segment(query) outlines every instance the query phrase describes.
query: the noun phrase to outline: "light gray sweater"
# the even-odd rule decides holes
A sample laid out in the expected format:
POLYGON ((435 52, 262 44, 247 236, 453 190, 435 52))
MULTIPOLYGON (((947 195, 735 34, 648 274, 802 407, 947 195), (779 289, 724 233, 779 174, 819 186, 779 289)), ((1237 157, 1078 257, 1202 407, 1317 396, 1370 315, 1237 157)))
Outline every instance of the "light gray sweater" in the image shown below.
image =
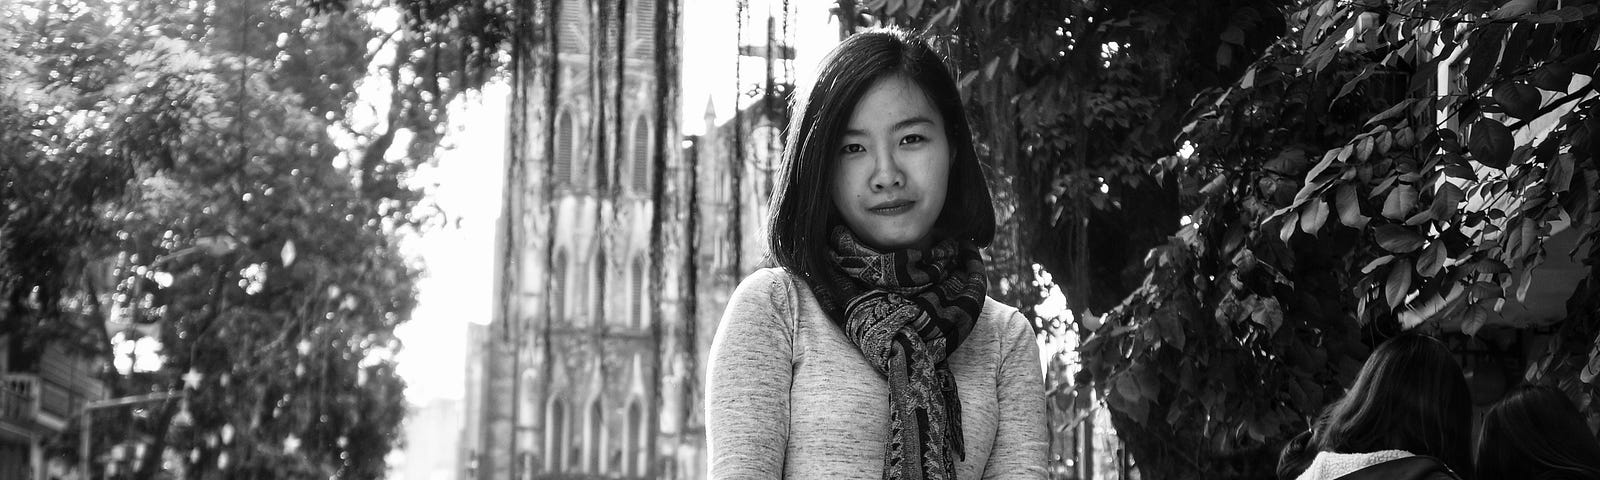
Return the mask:
MULTIPOLYGON (((805 283, 781 269, 759 269, 742 282, 731 297, 712 344, 708 366, 706 419, 711 479, 882 479, 889 410, 887 382, 823 311, 805 283)), ((958 479, 1043 479, 1047 443, 1044 408, 1044 390, 1038 346, 1027 321, 1016 309, 988 298, 974 329, 948 360, 957 382, 961 401, 966 458, 956 465, 958 479)))

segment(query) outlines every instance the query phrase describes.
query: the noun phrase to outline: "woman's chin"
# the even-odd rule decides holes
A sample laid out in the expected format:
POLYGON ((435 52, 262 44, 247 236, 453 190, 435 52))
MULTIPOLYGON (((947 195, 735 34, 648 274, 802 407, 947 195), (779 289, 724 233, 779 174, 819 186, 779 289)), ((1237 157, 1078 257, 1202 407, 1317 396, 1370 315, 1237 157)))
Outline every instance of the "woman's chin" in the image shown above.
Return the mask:
POLYGON ((927 242, 927 237, 926 233, 920 234, 915 234, 911 232, 886 232, 886 234, 865 236, 864 241, 876 249, 885 251, 924 247, 927 242))

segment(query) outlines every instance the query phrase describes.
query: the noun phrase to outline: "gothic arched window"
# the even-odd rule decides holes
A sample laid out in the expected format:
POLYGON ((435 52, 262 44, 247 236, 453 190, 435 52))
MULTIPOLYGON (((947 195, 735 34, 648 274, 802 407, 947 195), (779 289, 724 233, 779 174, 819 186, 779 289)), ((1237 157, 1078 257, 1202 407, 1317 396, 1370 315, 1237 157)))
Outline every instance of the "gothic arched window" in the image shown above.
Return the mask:
POLYGON ((562 250, 556 254, 551 263, 551 273, 548 279, 549 285, 548 292, 549 310, 553 316, 560 318, 570 318, 571 313, 567 310, 569 303, 567 284, 570 280, 567 275, 569 269, 566 252, 562 250))
POLYGON ((566 470, 568 466, 566 457, 563 453, 567 450, 570 433, 567 428, 567 415, 565 402, 558 398, 551 400, 547 407, 545 435, 545 466, 547 472, 561 472, 566 470))
POLYGON ((600 399, 596 398, 590 403, 585 434, 585 440, 588 448, 584 456, 585 464, 585 471, 593 473, 602 473, 605 441, 604 428, 604 414, 601 404, 600 399))
POLYGON ((649 430, 646 424, 646 417, 637 399, 629 402, 627 417, 627 436, 623 439, 624 447, 624 476, 643 476, 647 474, 648 460, 648 441, 649 430))
POLYGON ((654 56, 656 26, 655 21, 656 0, 632 0, 627 14, 631 25, 629 39, 632 48, 631 57, 639 59, 649 60, 654 56))
POLYGON ((633 324, 637 327, 643 327, 648 325, 648 304, 644 288, 647 273, 643 257, 636 257, 633 262, 630 275, 629 296, 631 300, 629 314, 635 318, 633 324))
POLYGON ((640 118, 635 124, 632 139, 632 157, 631 161, 632 187, 635 192, 644 193, 648 191, 648 182, 650 151, 651 142, 649 124, 646 119, 640 118))
POLYGON ((583 2, 561 2, 557 8, 560 8, 558 38, 560 53, 583 53, 587 51, 588 45, 588 36, 582 20, 585 16, 581 10, 583 2))
POLYGON ((555 155, 555 160, 553 180, 556 184, 571 183, 573 176, 573 162, 576 148, 574 123, 571 112, 562 111, 558 116, 554 157, 555 155))
POLYGON ((600 287, 602 271, 599 260, 604 257, 600 248, 596 248, 584 268, 584 281, 585 295, 581 296, 584 300, 579 314, 587 315, 588 320, 596 324, 601 322, 605 313, 603 309, 604 300, 601 296, 600 287))

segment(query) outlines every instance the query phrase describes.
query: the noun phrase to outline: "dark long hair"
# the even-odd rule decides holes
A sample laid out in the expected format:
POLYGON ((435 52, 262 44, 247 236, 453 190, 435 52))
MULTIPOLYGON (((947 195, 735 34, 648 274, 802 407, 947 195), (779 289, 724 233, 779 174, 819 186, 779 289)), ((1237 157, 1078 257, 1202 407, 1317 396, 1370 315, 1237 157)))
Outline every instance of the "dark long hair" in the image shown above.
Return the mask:
POLYGON ((1460 367, 1445 345, 1437 339, 1414 333, 1406 333, 1387 341, 1375 349, 1364 364, 1355 381, 1343 397, 1326 410, 1311 441, 1316 450, 1340 453, 1365 453, 1386 450, 1404 450, 1414 454, 1438 458, 1463 478, 1471 478, 1471 411, 1470 394, 1460 367))
POLYGON ((996 227, 992 201, 975 151, 971 131, 959 91, 948 66, 926 42, 901 29, 881 29, 857 34, 844 40, 823 59, 814 85, 795 96, 779 178, 773 197, 768 242, 774 262, 817 287, 833 291, 827 280, 828 229, 841 221, 831 197, 831 181, 835 169, 839 144, 853 110, 865 92, 879 81, 898 76, 917 84, 943 118, 952 155, 945 203, 934 226, 936 237, 970 241, 981 247, 990 244, 996 227))
POLYGON ((1485 413, 1480 431, 1476 472, 1479 479, 1515 478, 1520 479, 1600 479, 1600 444, 1571 400, 1561 390, 1546 386, 1523 386, 1514 390, 1485 413))
POLYGON ((1299 477, 1310 465, 1314 460, 1316 452, 1308 447, 1313 433, 1308 430, 1298 434, 1289 441, 1280 451, 1276 473, 1278 480, 1293 480, 1299 477))

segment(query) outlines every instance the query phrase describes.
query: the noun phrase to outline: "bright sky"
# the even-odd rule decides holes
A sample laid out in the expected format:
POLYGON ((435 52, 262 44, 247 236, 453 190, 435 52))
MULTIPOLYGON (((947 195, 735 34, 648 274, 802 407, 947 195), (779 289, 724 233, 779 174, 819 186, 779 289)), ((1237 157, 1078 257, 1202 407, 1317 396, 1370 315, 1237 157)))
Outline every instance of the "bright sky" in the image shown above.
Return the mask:
MULTIPOLYGON (((422 405, 433 399, 463 399, 467 323, 489 323, 493 305, 493 254, 495 223, 500 214, 504 164, 508 89, 503 82, 459 103, 451 117, 451 128, 437 166, 419 170, 412 184, 430 186, 429 195, 451 220, 450 226, 407 239, 403 251, 426 264, 427 271, 419 283, 419 302, 411 320, 396 331, 405 346, 397 356, 398 371, 408 384, 406 395, 411 404, 422 405)), ((719 123, 733 116, 737 23, 736 0, 684 0, 683 22, 681 128, 684 135, 702 134, 707 99, 714 94, 719 123)), ((794 71, 800 82, 808 81, 817 61, 837 42, 837 25, 832 23, 827 8, 832 2, 790 0, 797 12, 789 24, 797 49, 794 71)), ((763 19, 769 7, 774 14, 781 10, 782 0, 749 0, 749 8, 754 18, 763 19)), ((759 62, 746 62, 742 74, 748 83, 763 76, 759 62)), ((765 37, 764 24, 747 25, 745 44, 765 37)))

